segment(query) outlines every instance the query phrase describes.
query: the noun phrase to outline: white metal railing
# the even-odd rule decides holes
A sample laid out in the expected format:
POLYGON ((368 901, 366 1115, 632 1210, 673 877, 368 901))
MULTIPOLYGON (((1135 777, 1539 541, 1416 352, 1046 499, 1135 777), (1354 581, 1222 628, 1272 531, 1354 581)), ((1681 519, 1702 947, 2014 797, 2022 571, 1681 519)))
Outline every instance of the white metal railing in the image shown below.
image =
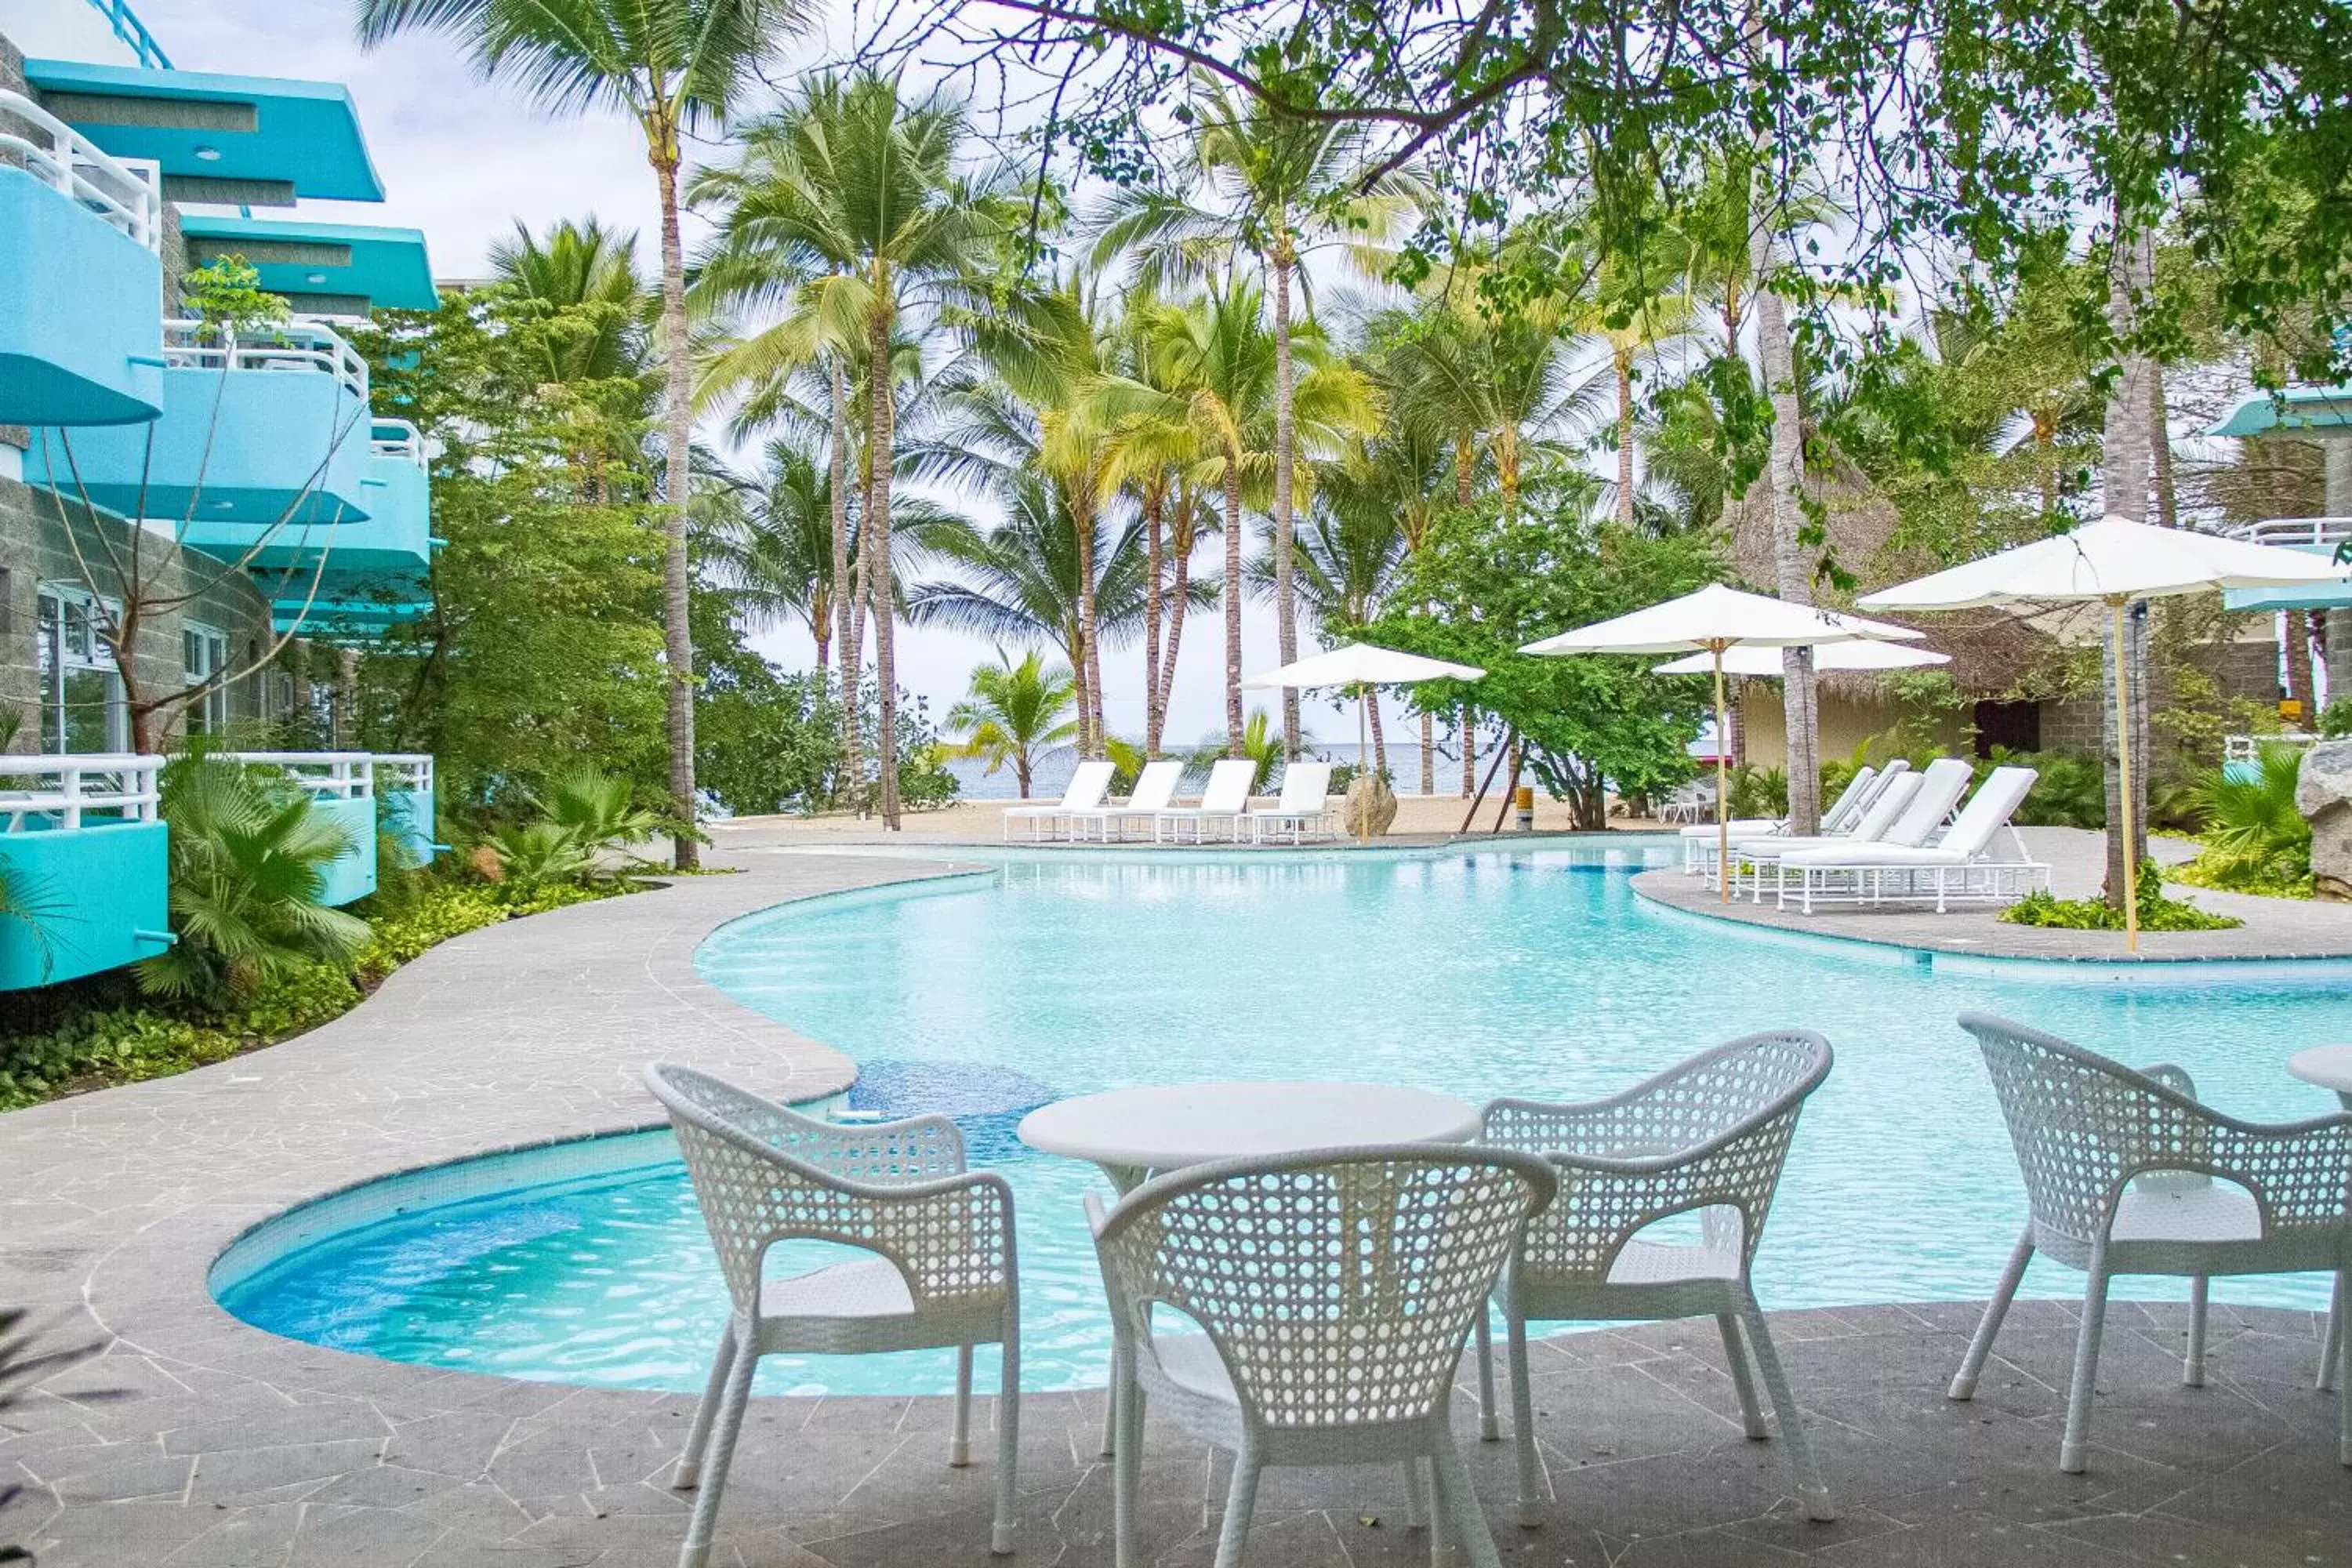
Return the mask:
POLYGON ((2352 516, 2321 516, 2315 517, 2270 519, 2236 526, 2227 531, 2230 536, 2242 541, 2269 545, 2290 546, 2339 545, 2352 537, 2352 516))
POLYGON ((371 441, 373 454, 377 457, 404 459, 421 469, 427 466, 424 437, 414 423, 399 419, 374 418, 372 422, 371 441))
POLYGON ((2266 746, 2282 745, 2305 749, 2316 743, 2322 737, 2312 733, 2298 731, 2286 731, 2270 734, 2234 734, 2226 736, 2224 742, 2225 761, 2255 761, 2266 746))
POLYGON ((223 761, 278 768, 318 800, 373 798, 373 755, 357 752, 241 752, 214 753, 223 761))
POLYGON ((30 174, 153 252, 161 249, 162 198, 156 183, 82 139, 72 128, 20 93, 0 88, 0 150, 17 154, 30 174), (30 127, 30 134, 18 133, 16 125, 30 127))
POLYGON ((167 364, 175 368, 310 373, 333 375, 341 386, 364 403, 370 390, 367 362, 339 334, 322 323, 298 319, 282 326, 252 329, 241 333, 233 329, 214 329, 193 318, 169 318, 163 323, 166 340, 163 353, 167 364))
POLYGON ((172 62, 129 5, 127 0, 89 0, 89 4, 107 20, 117 37, 131 47, 142 66, 160 69, 172 69, 172 62))
POLYGON ((378 793, 387 790, 428 793, 434 789, 434 759, 430 754, 415 753, 391 754, 374 753, 373 758, 378 793))
POLYGON ((85 813, 101 814, 105 820, 154 821, 157 816, 158 781, 164 759, 152 755, 107 753, 0 756, 0 832, 24 831, 27 817, 44 818, 42 826, 74 829, 82 826, 85 813))

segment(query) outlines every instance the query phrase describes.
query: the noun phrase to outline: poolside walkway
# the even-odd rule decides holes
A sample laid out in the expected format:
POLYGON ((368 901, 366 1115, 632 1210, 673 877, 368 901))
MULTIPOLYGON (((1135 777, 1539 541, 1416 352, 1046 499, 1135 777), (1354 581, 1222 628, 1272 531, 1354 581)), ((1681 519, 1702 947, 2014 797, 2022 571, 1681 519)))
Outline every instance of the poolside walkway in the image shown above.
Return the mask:
MULTIPOLYGON (((195 1072, 0 1116, 0 1302, 34 1308, 52 1342, 95 1341, 103 1353, 50 1376, 0 1420, 0 1483, 26 1489, 0 1516, 0 1542, 26 1541, 45 1568, 338 1563, 355 1568, 636 1568, 674 1559, 685 1502, 663 1482, 691 1409, 688 1396, 585 1391, 391 1364, 275 1339, 227 1317, 204 1287, 209 1261, 250 1223, 320 1192, 436 1160, 652 1121, 636 1070, 654 1056, 691 1061, 781 1095, 816 1094, 847 1080, 846 1059, 740 1008, 694 975, 693 947, 725 919, 789 899, 945 871, 908 858, 755 853, 743 871, 478 931, 426 954, 346 1018, 271 1050, 195 1072)), ((2114 1309, 2091 1475, 2066 1479, 2055 1469, 2057 1409, 2073 1331, 2064 1308, 2022 1305, 1975 1405, 1940 1396, 1972 1312, 1958 1305, 1786 1314, 1776 1321, 1845 1517, 1810 1526, 1785 1505, 1778 1447, 1742 1439, 1711 1327, 1688 1323, 1545 1342, 1537 1395, 1551 1495, 1542 1532, 1510 1528, 1507 1449, 1471 1446, 1480 1488, 1510 1562, 1551 1564, 2053 1564, 2352 1563, 2352 1477, 2336 1463, 2335 1402, 2311 1391, 2318 1328, 2310 1314, 2217 1310, 2210 1387, 2178 1386, 2178 1310, 2114 1309)), ((983 1561, 990 1465, 944 1468, 945 1400, 757 1400, 723 1512, 719 1560, 744 1568, 856 1568, 983 1561)), ((1108 1479, 1095 1452, 1100 1394, 1038 1395, 1024 1403, 1023 1563, 1108 1564, 1108 1479)), ((1265 1491, 1251 1560, 1264 1568, 1425 1562, 1384 1473, 1277 1475, 1265 1491)), ((1223 1464, 1162 1431, 1151 1442, 1143 1525, 1150 1562, 1200 1565, 1212 1556, 1223 1464)))
MULTIPOLYGON (((2352 957, 2352 904, 2270 899, 2168 884, 2167 894, 2242 920, 2238 929, 2200 932, 2143 932, 2137 961, 2126 952, 2124 933, 2050 930, 2005 924, 1988 908, 1956 909, 1939 916, 1930 908, 1821 910, 1811 915, 1736 900, 1726 905, 1710 881, 1673 869, 1642 872, 1633 884, 1641 896, 1683 912, 1795 931, 1978 956, 2149 963, 2181 960, 2352 957)), ((2030 854, 2052 867, 2053 890, 2062 898, 2092 897, 2104 882, 2104 837, 2080 828, 2021 828, 2030 854)), ((2188 840, 2158 837, 2150 840, 2150 854, 2168 864, 2188 859, 2196 850, 2188 840)))

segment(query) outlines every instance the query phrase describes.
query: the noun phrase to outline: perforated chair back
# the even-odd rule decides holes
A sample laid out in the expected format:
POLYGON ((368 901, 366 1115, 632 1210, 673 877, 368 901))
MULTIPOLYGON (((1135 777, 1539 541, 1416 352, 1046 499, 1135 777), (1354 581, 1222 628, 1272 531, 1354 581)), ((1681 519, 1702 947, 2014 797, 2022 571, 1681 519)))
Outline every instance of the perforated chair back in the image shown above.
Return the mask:
POLYGON ((1222 1358, 1246 1419, 1286 1431, 1423 1421, 1444 1406, 1470 1330, 1529 1216, 1550 1201, 1559 1184, 1548 1163, 1527 1155, 1423 1144, 1321 1151, 1277 1160, 1229 1161, 1191 1168, 1148 1183, 1118 1202, 1097 1230, 1097 1246, 1124 1332, 1145 1343, 1155 1305, 1172 1307, 1199 1323, 1222 1358))

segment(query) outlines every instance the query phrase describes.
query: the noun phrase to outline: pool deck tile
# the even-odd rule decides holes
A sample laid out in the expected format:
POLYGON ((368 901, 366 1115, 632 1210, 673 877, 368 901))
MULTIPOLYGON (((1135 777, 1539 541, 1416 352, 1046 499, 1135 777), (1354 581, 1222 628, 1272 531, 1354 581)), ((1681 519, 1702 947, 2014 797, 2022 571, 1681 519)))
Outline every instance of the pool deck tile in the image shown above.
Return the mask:
MULTIPOLYGON (((0 1514, 0 1541, 26 1539, 45 1568, 344 1565, 348 1568, 617 1568, 674 1561, 686 1500, 665 1484, 694 1403, 688 1395, 583 1390, 392 1364, 277 1339, 227 1317, 205 1289, 210 1261, 251 1223, 323 1191, 466 1153, 652 1123, 637 1073, 654 1057, 689 1061, 788 1098, 832 1092, 851 1076, 845 1058, 741 1008, 695 975, 693 948, 717 924, 783 900, 940 872, 916 859, 744 852, 743 870, 470 934, 402 970, 362 1008, 294 1042, 213 1068, 0 1116, 0 1301, 34 1308, 47 1344, 94 1347, 0 1416, 0 1485, 25 1489, 0 1514)), ((2021 1302, 1973 1405, 1942 1397, 1974 1312, 1951 1303, 1777 1314, 1776 1330, 1843 1514, 1832 1526, 1804 1521, 1787 1500, 1780 1445, 1742 1438, 1710 1324, 1655 1324, 1538 1342, 1538 1424, 1549 1489, 1539 1532, 1509 1525, 1510 1449, 1475 1441, 1475 1384, 1465 1372, 1455 1419, 1507 1563, 1587 1568, 1795 1563, 2081 1568, 2168 1563, 2352 1565, 2352 1474, 2336 1462, 2336 1401, 2311 1390, 2319 1327, 2311 1314, 2216 1308, 2209 1388, 2179 1386, 2179 1310, 2115 1306, 2088 1476, 2063 1477, 2053 1463, 2075 1317, 2063 1303, 2021 1302)), ((985 1563, 992 1448, 979 1433, 969 1469, 943 1466, 945 1400, 804 1397, 755 1401, 728 1491, 715 1561, 739 1568, 889 1568, 985 1563)), ((1276 1473, 1264 1489, 1250 1561, 1283 1568, 1387 1568, 1427 1561, 1426 1536, 1406 1531, 1390 1471, 1276 1473)), ((1103 1397, 1097 1390, 1024 1400, 1020 1563, 1108 1564, 1109 1478, 1097 1452, 1103 1397)), ((1155 1427, 1139 1519, 1147 1563, 1189 1568, 1212 1559, 1228 1462, 1155 1427)))

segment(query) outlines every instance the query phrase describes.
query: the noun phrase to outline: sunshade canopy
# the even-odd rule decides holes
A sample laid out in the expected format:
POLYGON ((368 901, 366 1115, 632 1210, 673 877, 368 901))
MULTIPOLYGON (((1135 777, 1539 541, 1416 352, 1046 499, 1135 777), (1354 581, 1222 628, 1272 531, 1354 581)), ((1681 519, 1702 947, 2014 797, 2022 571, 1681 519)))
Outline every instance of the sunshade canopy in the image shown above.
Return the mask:
POLYGON ((1774 648, 1839 643, 1858 638, 1913 639, 1921 635, 1911 629, 1714 584, 1671 601, 1527 645, 1520 651, 1527 654, 1562 655, 1587 653, 1675 654, 1740 646, 1774 648))
MULTIPOLYGON (((1927 649, 1873 638, 1818 646, 1813 660, 1816 671, 1875 670, 1927 667, 1949 662, 1950 656, 1927 649)), ((1744 646, 1727 649, 1721 659, 1726 675, 1777 679, 1784 673, 1780 649, 1760 647, 1744 646)), ((1699 652, 1654 667, 1654 673, 1670 675, 1707 674, 1714 668, 1713 656, 1699 652)))
POLYGON ((1246 678, 1242 684, 1248 689, 1306 689, 1417 683, 1442 679, 1476 680, 1486 673, 1480 668, 1361 643, 1353 643, 1246 678))
POLYGON ((2186 530, 2159 527, 2110 515, 2071 531, 1864 596, 1858 603, 1874 608, 1957 609, 2028 601, 2127 600, 2217 589, 2276 587, 2342 580, 2348 570, 2323 557, 2186 530))

